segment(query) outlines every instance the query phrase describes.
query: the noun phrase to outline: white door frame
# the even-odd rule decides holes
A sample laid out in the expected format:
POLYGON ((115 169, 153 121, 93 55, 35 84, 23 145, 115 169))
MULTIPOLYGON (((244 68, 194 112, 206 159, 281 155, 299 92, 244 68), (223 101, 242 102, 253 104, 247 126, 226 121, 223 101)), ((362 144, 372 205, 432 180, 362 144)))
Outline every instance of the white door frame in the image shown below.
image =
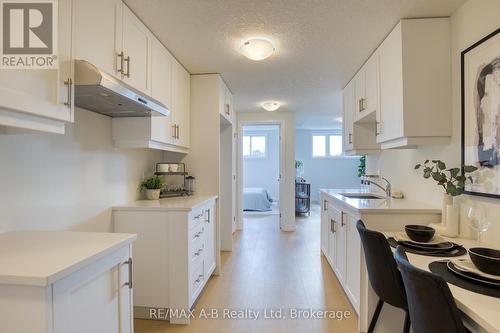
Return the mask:
POLYGON ((284 153, 285 149, 284 144, 285 140, 284 121, 280 120, 265 120, 261 121, 238 121, 238 132, 237 158, 238 161, 237 166, 237 227, 238 231, 243 229, 243 155, 242 151, 243 137, 243 126, 275 125, 279 126, 279 174, 279 208, 280 212, 279 217, 279 222, 280 228, 282 228, 283 222, 282 216, 283 198, 284 189, 283 189, 284 161, 284 153))

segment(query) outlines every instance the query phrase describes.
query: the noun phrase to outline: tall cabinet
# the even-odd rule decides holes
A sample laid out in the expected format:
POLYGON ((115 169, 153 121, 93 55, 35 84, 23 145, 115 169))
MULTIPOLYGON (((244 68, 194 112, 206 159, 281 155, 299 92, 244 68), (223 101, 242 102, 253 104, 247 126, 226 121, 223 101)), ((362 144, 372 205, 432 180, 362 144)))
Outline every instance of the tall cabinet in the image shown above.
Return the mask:
POLYGON ((234 123, 234 114, 232 102, 232 94, 219 74, 209 74, 205 75, 191 75, 191 147, 190 152, 185 159, 190 174, 195 175, 198 192, 209 195, 215 195, 219 196, 218 205, 219 234, 221 241, 221 250, 232 250, 232 233, 235 229, 236 211, 235 207, 236 169, 235 157, 236 127, 234 123))

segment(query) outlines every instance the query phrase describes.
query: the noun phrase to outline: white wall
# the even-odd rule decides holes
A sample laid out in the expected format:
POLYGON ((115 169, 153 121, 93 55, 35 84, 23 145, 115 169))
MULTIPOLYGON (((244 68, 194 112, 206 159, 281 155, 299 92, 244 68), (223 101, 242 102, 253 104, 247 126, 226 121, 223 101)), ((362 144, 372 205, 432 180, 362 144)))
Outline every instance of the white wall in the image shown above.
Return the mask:
POLYGON ((357 175, 357 170, 359 163, 359 157, 354 158, 352 157, 316 158, 312 158, 312 134, 318 134, 331 135, 340 134, 338 130, 335 131, 321 130, 322 131, 301 129, 296 131, 296 159, 301 160, 304 164, 304 178, 311 183, 311 196, 313 201, 319 201, 319 190, 322 188, 360 188, 360 180, 357 175))
POLYGON ((271 198, 275 201, 279 201, 279 183, 277 180, 279 177, 279 127, 275 126, 263 126, 264 130, 254 126, 244 128, 244 135, 260 135, 266 136, 266 158, 244 158, 243 169, 243 181, 244 187, 259 187, 267 189, 271 198))
MULTIPOLYGON (((282 122, 282 138, 284 146, 283 156, 284 162, 282 169, 282 181, 280 207, 282 215, 282 230, 289 231, 295 230, 295 194, 294 196, 295 168, 294 164, 295 158, 295 127, 294 114, 291 112, 274 112, 258 111, 256 112, 241 112, 237 114, 238 128, 240 129, 242 125, 251 123, 260 122, 272 123, 273 122, 282 122)), ((241 196, 238 201, 238 222, 241 225, 243 219, 241 207, 241 196)), ((238 188, 241 188, 242 180, 241 175, 238 180, 238 188)), ((238 129, 238 136, 241 138, 241 131, 238 129)), ((242 153, 238 150, 238 156, 242 153)))
POLYGON ((75 115, 75 125, 67 125, 66 135, 37 134, 33 135, 0 135, 0 182, 2 189, 0 193, 0 230, 23 229, 36 229, 59 230, 64 229, 94 231, 111 231, 111 209, 113 205, 137 199, 139 195, 138 186, 145 172, 148 177, 153 171, 154 163, 161 160, 162 154, 151 150, 125 150, 113 148, 111 137, 111 118, 77 108, 75 115))
MULTIPOLYGON (((367 166, 370 171, 379 171, 393 182, 393 189, 401 189, 408 198, 440 206, 442 190, 432 181, 423 179, 420 174, 412 169, 415 164, 426 159, 440 159, 444 161, 450 166, 458 166, 460 162, 460 112, 461 108, 460 95, 460 52, 472 44, 500 27, 500 0, 469 0, 452 15, 451 20, 452 74, 452 112, 453 136, 450 144, 446 145, 430 147, 422 147, 416 150, 383 151, 379 157, 368 157, 367 166)), ((494 218, 500 215, 500 200, 488 199, 472 196, 461 196, 461 230, 464 235, 468 235, 470 231, 466 220, 465 210, 472 205, 484 206, 492 220, 492 225, 486 238, 487 242, 496 247, 500 239, 500 221, 494 218)))

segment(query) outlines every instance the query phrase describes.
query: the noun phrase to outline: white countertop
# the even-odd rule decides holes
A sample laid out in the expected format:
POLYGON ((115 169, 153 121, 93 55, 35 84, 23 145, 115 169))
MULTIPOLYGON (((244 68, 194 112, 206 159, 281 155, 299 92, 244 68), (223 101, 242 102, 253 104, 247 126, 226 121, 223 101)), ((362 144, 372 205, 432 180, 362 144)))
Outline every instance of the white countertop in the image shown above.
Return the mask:
POLYGON ((169 211, 190 211, 194 208, 211 200, 217 199, 217 195, 193 195, 193 196, 170 198, 166 198, 157 200, 142 200, 136 201, 122 205, 114 206, 113 209, 115 211, 128 210, 146 210, 169 211))
POLYGON ((10 231, 0 234, 0 284, 7 284, 41 286, 47 286, 64 277, 101 258, 121 247, 131 243, 138 237, 134 234, 79 232, 57 231, 10 231))
POLYGON ((440 207, 430 205, 406 199, 407 198, 399 199, 395 199, 391 198, 387 199, 365 199, 349 198, 342 195, 339 193, 348 193, 369 194, 373 193, 362 189, 320 189, 321 192, 345 206, 360 213, 397 213, 430 214, 441 214, 441 210, 440 207))
MULTIPOLYGON (((469 291, 451 284, 448 284, 457 304, 458 308, 483 329, 488 332, 495 333, 500 333, 500 317, 499 313, 500 305, 500 298, 492 297, 469 291)), ((407 253, 410 262, 417 267, 424 270, 429 271, 428 265, 434 261, 446 259, 447 258, 439 258, 407 253)), ((449 238, 449 240, 463 245, 467 248, 481 246, 478 242, 470 239, 458 238, 449 238)), ((387 232, 383 233, 388 237, 392 237, 394 233, 387 232)), ((469 257, 467 254, 462 257, 469 257)))

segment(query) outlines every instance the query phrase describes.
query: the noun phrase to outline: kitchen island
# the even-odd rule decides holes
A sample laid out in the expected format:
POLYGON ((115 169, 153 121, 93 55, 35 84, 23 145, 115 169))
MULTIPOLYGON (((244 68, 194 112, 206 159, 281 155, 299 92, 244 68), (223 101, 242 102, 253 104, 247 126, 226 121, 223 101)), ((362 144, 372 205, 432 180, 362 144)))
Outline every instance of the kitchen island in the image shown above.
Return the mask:
MULTIPOLYGON (((378 300, 369 283, 364 256, 359 235, 356 228, 356 222, 361 219, 369 229, 385 232, 401 231, 408 224, 416 224, 425 225, 431 223, 439 223, 441 219, 441 212, 440 208, 406 199, 398 199, 386 198, 378 194, 361 189, 321 189, 320 193, 321 213, 321 251, 326 258, 358 315, 359 332, 366 332, 378 300)), ((401 332, 404 316, 404 312, 388 305, 382 311, 377 330, 381 332, 401 332), (392 320, 382 320, 386 316, 390 316, 392 320)))

